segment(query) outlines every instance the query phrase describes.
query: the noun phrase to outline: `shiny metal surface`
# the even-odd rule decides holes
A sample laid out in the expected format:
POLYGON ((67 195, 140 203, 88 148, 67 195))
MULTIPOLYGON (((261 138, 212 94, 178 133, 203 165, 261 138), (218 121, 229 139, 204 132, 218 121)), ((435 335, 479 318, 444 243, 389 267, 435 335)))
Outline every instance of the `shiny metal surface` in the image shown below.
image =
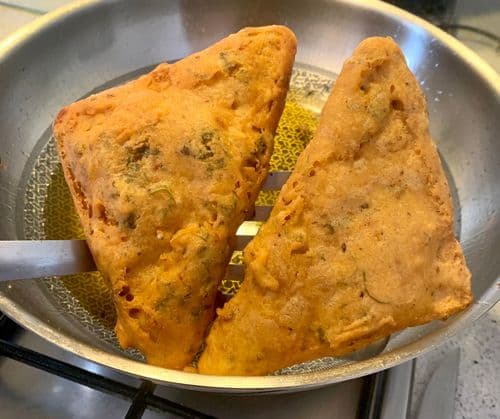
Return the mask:
MULTIPOLYGON (((0 240, 0 281, 40 278, 51 276, 70 275, 75 273, 95 271, 96 267, 89 249, 85 240, 0 240)), ((237 231, 235 250, 243 250, 259 229, 260 223, 245 221, 237 231)), ((270 173, 264 184, 262 189, 268 191, 280 189, 290 175, 289 171, 276 171, 270 173)), ((253 220, 258 221, 266 221, 273 207, 266 205, 256 205, 253 220)), ((243 270, 235 265, 231 265, 228 274, 242 276, 243 270)))
POLYGON ((389 5, 375 1, 326 1, 307 2, 278 0, 266 2, 234 1, 156 1, 143 2, 125 1, 102 2, 92 1, 78 2, 43 17, 19 31, 0 45, 0 163, 0 240, 23 239, 25 206, 23 194, 27 174, 47 138, 44 134, 61 106, 87 94, 107 81, 164 60, 175 60, 204 47, 243 26, 276 23, 286 24, 293 29, 299 40, 297 62, 338 74, 343 62, 362 38, 372 35, 390 35, 400 44, 428 99, 431 130, 457 190, 457 217, 461 218, 459 233, 473 277, 474 304, 468 311, 449 320, 407 330, 393 336, 381 354, 365 360, 344 362, 334 367, 301 374, 259 377, 213 377, 163 369, 129 359, 106 342, 99 340, 82 325, 65 316, 36 280, 0 284, 0 309, 20 323, 52 342, 78 355, 127 373, 186 388, 229 392, 280 392, 310 388, 354 378, 396 365, 433 348, 484 314, 500 297, 499 279, 500 260, 497 256, 500 245, 500 190, 498 182, 500 175, 499 109, 500 83, 498 75, 459 42, 423 21, 389 5))
POLYGON ((460 349, 456 348, 446 355, 439 366, 434 372, 425 390, 416 419, 454 419, 454 402, 457 385, 460 357, 460 349))
POLYGON ((28 240, 18 241, 11 240, 7 241, 0 241, 0 281, 36 278, 54 275, 68 275, 74 273, 90 271, 96 270, 95 264, 85 241, 81 240, 28 240))
POLYGON ((414 375, 415 359, 401 364, 387 371, 387 377, 385 385, 383 398, 380 412, 376 412, 378 419, 405 419, 409 418, 409 414, 414 375))

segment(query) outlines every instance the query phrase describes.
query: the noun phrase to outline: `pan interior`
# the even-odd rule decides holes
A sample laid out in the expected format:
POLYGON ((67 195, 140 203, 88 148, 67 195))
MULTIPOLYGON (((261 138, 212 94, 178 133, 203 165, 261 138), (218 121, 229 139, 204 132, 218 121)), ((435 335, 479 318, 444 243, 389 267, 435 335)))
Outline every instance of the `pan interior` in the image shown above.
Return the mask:
MULTIPOLYGON (((72 202, 70 193, 65 182, 51 130, 47 129, 35 150, 41 150, 31 159, 33 165, 28 172, 24 196, 24 234, 27 239, 69 239, 84 238, 83 232, 72 202)), ((296 64, 293 70, 287 102, 275 138, 275 149, 271 161, 271 171, 292 170, 299 155, 314 134, 321 110, 330 92, 336 78, 336 74, 303 64, 296 64)), ((119 347, 114 330, 116 316, 111 293, 101 275, 97 271, 62 277, 52 277, 40 282, 40 286, 46 296, 60 314, 80 324, 88 334, 125 356, 138 360, 144 361, 142 354, 136 350, 124 350, 119 347)), ((384 339, 344 358, 328 357, 286 368, 275 374, 293 374, 318 371, 359 360, 366 359, 381 352, 386 348, 388 339, 384 339)), ((148 71, 152 67, 147 67, 119 77, 93 90, 92 93, 117 85, 148 71)), ((220 291, 226 298, 230 298, 238 290, 241 278, 225 278, 220 287, 220 291)), ((445 162, 443 162, 454 200, 456 219, 456 231, 459 232, 460 209, 453 180, 445 162)), ((272 205, 277 197, 277 191, 261 191, 257 201, 258 205, 272 205)), ((232 263, 241 263, 241 252, 234 251, 232 263)))
MULTIPOLYGON (((41 146, 39 154, 32 159, 34 163, 27 180, 24 195, 24 234, 27 239, 71 239, 84 238, 83 231, 73 205, 70 193, 65 181, 59 161, 54 139, 49 128, 40 140, 41 146)), ((293 70, 290 88, 285 108, 275 139, 275 150, 271 160, 271 171, 292 170, 299 155, 314 134, 321 110, 333 85, 336 75, 309 66, 297 64, 293 70)), ((89 272, 60 278, 54 277, 45 279, 40 285, 47 297, 59 311, 62 316, 68 316, 79 323, 97 339, 105 342, 125 355, 140 360, 145 360, 137 350, 123 350, 119 347, 114 330, 116 316, 111 293, 99 272, 89 272)), ((313 371, 328 368, 341 363, 349 362, 349 359, 326 358, 283 370, 282 374, 313 371)), ((220 287, 221 293, 228 298, 238 290, 241 279, 228 278, 223 281, 220 287)), ((277 197, 277 191, 261 191, 256 204, 265 205, 272 205, 277 197)), ((99 91, 133 78, 138 73, 146 72, 149 67, 120 77, 94 90, 99 91)), ((232 263, 241 263, 241 252, 235 251, 232 263)))

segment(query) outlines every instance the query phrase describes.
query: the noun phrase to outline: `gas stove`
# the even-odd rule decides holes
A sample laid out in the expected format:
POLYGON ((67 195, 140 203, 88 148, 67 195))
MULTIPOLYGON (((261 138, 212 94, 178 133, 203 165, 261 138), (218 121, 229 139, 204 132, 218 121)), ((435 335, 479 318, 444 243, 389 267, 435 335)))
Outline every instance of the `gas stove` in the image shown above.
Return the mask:
POLYGON ((384 373, 314 390, 299 393, 254 395, 228 395, 198 392, 159 386, 151 382, 137 379, 81 359, 51 344, 18 326, 2 315, 0 326, 0 407, 3 417, 22 419, 27 418, 51 419, 64 418, 143 418, 147 419, 171 417, 196 418, 256 418, 260 417, 287 418, 291 416, 303 418, 371 418, 380 417, 380 410, 383 400, 383 387, 381 383, 384 373))

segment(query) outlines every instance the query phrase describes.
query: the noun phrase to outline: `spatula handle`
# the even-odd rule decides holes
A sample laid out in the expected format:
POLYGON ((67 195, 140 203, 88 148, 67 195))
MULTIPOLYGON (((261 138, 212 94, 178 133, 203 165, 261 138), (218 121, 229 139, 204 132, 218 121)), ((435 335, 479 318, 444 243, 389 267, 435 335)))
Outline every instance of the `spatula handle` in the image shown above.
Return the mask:
POLYGON ((38 241, 0 241, 0 281, 35 278, 58 275, 65 275, 96 270, 96 267, 85 240, 40 240, 38 241))

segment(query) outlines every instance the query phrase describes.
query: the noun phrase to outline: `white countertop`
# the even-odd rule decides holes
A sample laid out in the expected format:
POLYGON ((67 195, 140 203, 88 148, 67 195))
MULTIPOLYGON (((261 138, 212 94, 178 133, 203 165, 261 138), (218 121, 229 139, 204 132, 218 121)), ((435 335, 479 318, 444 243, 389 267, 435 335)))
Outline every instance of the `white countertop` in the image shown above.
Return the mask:
MULTIPOLYGON (((475 326, 466 330, 439 348, 417 360, 411 410, 411 416, 413 417, 419 405, 424 388, 436 366, 449 350, 457 346, 461 348, 461 357, 455 405, 455 418, 500 418, 500 304, 497 304, 494 308, 475 324, 475 326)), ((44 13, 68 1, 64 0, 10 0, 1 4, 16 4, 16 7, 0 5, 0 39, 44 13)), ((500 31, 500 1, 482 0, 471 1, 461 0, 457 2, 456 14, 459 23, 475 26, 496 33, 500 31)), ((492 41, 480 35, 464 31, 458 31, 457 37, 481 56, 498 72, 500 72, 500 50, 492 41)))

